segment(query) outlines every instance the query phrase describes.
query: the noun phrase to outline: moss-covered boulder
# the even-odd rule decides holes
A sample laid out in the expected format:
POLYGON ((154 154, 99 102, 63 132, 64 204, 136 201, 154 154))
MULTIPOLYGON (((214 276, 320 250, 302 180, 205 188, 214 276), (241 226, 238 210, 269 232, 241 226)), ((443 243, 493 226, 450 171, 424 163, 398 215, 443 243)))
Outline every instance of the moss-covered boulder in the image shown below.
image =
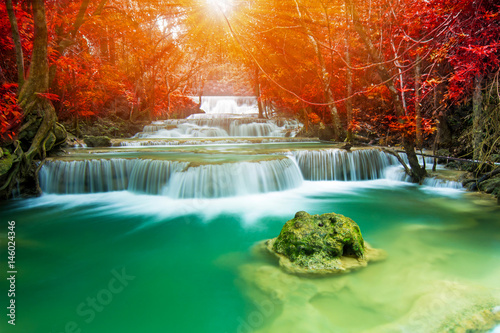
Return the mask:
POLYGON ((1 147, 0 150, 1 154, 0 159, 0 177, 5 175, 8 173, 14 162, 15 156, 14 156, 7 150, 3 150, 1 147))
POLYGON ((297 213, 293 219, 287 221, 278 237, 270 240, 265 243, 267 250, 279 258, 280 266, 286 271, 291 273, 316 274, 322 274, 348 272, 352 269, 366 266, 368 261, 382 259, 386 256, 383 251, 371 248, 363 239, 358 225, 351 219, 339 214, 331 213, 320 215, 311 215, 306 212, 302 211, 297 213))
POLYGON ((85 144, 89 147, 110 147, 111 145, 111 141, 109 137, 105 136, 86 136, 84 139, 85 144))
POLYGON ((484 181, 479 184, 479 189, 489 194, 492 194, 497 197, 500 197, 500 174, 499 176, 488 179, 484 181))

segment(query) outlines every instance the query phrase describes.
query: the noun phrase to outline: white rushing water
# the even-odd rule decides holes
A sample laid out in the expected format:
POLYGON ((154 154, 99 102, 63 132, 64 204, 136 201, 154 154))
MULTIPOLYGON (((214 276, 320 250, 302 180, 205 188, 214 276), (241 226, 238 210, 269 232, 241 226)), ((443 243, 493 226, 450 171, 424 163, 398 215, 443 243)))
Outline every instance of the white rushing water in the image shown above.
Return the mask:
POLYGON ((255 162, 248 162, 217 164, 210 164, 189 168, 184 172, 175 173, 164 191, 167 196, 174 198, 207 198, 228 197, 287 190, 301 185, 303 180, 300 171, 292 160, 288 158, 274 160, 255 162))
POLYGON ((279 120, 248 118, 194 118, 192 119, 170 120, 158 121, 144 127, 143 132, 136 134, 135 137, 141 139, 148 138, 200 138, 223 137, 294 137, 303 125, 294 120, 279 120))
POLYGON ((337 149, 329 149, 325 150, 309 150, 293 152, 298 164, 301 169, 305 179, 310 180, 334 180, 353 181, 379 179, 384 176, 384 170, 388 167, 397 163, 397 161, 393 156, 377 150, 359 150, 351 152, 337 149))
MULTIPOLYGON (((254 96, 202 96, 202 102, 200 108, 202 110, 208 115, 214 117, 221 115, 224 117, 230 115, 234 115, 257 116, 259 112, 257 102, 257 98, 254 96)), ((193 120, 199 116, 199 114, 191 116, 193 120)))
POLYGON ((107 159, 72 161, 48 161, 42 168, 40 172, 40 185, 44 193, 74 194, 107 192, 127 190, 131 192, 157 195, 161 194, 174 198, 204 198, 225 197, 285 190, 299 186, 303 180, 301 173, 294 161, 288 158, 279 158, 265 161, 194 165, 186 162, 143 159, 107 159))
MULTIPOLYGON (((63 160, 55 160, 47 161, 40 171, 40 184, 44 193, 55 193, 68 194, 125 191, 167 196, 173 198, 207 198, 228 197, 287 190, 300 186, 304 180, 313 181, 361 181, 382 179, 403 182, 408 180, 396 158, 377 149, 366 149, 350 152, 336 149, 294 151, 286 157, 275 156, 270 159, 254 161, 204 163, 193 163, 173 160, 127 159, 120 158, 67 161, 63 160)), ((461 188, 460 183, 447 181, 436 178, 427 178, 423 185, 435 188, 461 188)))
POLYGON ((135 138, 199 138, 222 137, 292 137, 296 135, 302 126, 297 120, 274 119, 259 119, 257 101, 256 97, 252 96, 203 96, 200 109, 203 113, 194 114, 185 119, 173 119, 158 121, 144 127, 143 132, 136 134, 135 138))

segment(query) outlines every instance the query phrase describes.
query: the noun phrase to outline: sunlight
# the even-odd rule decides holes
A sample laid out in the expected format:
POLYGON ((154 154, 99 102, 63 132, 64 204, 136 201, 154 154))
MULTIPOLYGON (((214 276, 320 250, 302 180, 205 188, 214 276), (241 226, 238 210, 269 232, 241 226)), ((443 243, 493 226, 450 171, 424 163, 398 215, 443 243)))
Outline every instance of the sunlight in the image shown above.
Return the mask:
POLYGON ((221 12, 225 15, 229 13, 232 9, 234 4, 233 5, 234 0, 205 0, 211 10, 215 12, 221 12))

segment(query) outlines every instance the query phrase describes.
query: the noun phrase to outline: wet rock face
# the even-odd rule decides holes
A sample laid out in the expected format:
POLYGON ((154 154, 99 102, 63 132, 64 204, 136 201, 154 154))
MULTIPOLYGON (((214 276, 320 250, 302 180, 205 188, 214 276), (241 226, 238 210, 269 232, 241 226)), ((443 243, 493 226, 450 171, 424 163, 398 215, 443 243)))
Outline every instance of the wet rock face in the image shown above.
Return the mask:
POLYGON ((358 259, 364 259, 365 244, 358 226, 353 220, 342 215, 333 213, 329 213, 321 215, 311 215, 306 212, 302 211, 297 213, 294 218, 288 221, 275 241, 272 248, 274 252, 287 257, 293 264, 304 267, 310 267, 312 266, 323 267, 329 262, 337 259, 341 257, 352 257, 358 259))

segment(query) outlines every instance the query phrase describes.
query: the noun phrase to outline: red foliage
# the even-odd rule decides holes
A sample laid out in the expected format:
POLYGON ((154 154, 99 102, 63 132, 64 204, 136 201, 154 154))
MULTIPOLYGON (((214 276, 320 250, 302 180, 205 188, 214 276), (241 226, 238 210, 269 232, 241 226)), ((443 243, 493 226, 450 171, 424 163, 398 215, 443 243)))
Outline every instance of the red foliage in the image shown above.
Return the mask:
POLYGON ((4 142, 9 142, 14 140, 17 134, 17 131, 22 121, 23 117, 22 111, 17 104, 17 98, 16 94, 17 88, 17 84, 13 83, 5 84, 0 86, 0 100, 4 101, 0 105, 0 139, 4 142))

